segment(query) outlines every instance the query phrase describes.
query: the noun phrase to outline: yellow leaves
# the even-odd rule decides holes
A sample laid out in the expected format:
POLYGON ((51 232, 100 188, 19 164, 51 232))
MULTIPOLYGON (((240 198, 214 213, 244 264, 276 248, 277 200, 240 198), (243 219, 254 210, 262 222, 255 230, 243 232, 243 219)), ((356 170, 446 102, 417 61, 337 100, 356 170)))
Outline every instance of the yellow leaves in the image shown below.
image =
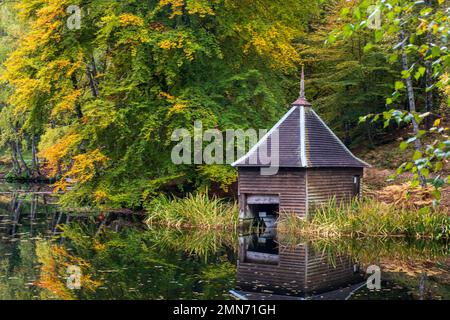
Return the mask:
POLYGON ((165 39, 158 43, 158 46, 163 49, 169 49, 178 48, 183 47, 181 46, 183 45, 178 42, 173 42, 169 40, 165 39))
POLYGON ((43 85, 41 81, 25 77, 21 79, 16 79, 10 82, 15 88, 15 94, 9 97, 9 103, 15 107, 14 113, 19 114, 26 111, 30 105, 36 95, 40 92, 48 92, 48 86, 43 85))
POLYGON ((186 3, 186 7, 189 14, 196 14, 200 16, 200 17, 204 17, 208 15, 213 15, 215 14, 213 10, 206 0, 187 0, 186 3))
POLYGON ((51 117, 55 117, 61 113, 72 112, 74 111, 76 102, 78 98, 79 98, 81 94, 81 90, 71 90, 71 93, 65 95, 63 99, 57 99, 61 101, 55 105, 51 112, 51 117))
POLYGON ((95 150, 74 156, 72 159, 73 163, 69 170, 65 173, 62 178, 55 186, 55 191, 63 191, 67 189, 68 183, 68 179, 72 179, 76 183, 84 184, 92 180, 95 176, 99 169, 105 165, 109 159, 104 155, 103 155, 99 149, 95 149, 95 150))
POLYGON ((193 15, 197 15, 203 18, 208 15, 213 15, 215 14, 211 6, 207 0, 159 0, 159 7, 161 8, 165 6, 171 6, 172 13, 168 18, 172 19, 183 14, 183 8, 185 8, 187 13, 193 15))
POLYGON ((25 47, 28 52, 34 52, 38 47, 43 48, 50 42, 60 41, 61 39, 60 32, 63 27, 66 20, 66 15, 65 10, 68 4, 68 1, 41 0, 37 1, 31 1, 31 3, 26 3, 29 1, 21 1, 17 6, 19 16, 26 21, 31 16, 36 17, 32 24, 29 32, 23 41, 21 45, 25 47))
POLYGON ((116 32, 119 37, 116 43, 117 48, 123 45, 127 46, 127 51, 131 52, 132 56, 136 56, 138 46, 144 43, 148 43, 150 41, 147 27, 144 20, 139 16, 127 13, 125 13, 118 16, 114 15, 109 15, 101 18, 101 25, 102 29, 99 35, 100 38, 108 38, 111 34, 116 32))
POLYGON ((173 49, 180 49, 184 47, 185 45, 186 40, 183 34, 177 34, 168 39, 164 39, 160 41, 159 40, 158 46, 162 49, 168 50, 173 49))
POLYGON ((35 111, 43 109, 45 104, 42 100, 51 93, 53 93, 50 103, 58 109, 53 111, 52 116, 63 110, 67 110, 79 94, 70 90, 72 86, 70 77, 83 66, 82 62, 81 50, 76 58, 60 57, 54 58, 54 51, 60 38, 66 15, 65 10, 67 1, 41 0, 35 0, 27 4, 21 1, 18 6, 22 15, 28 19, 33 18, 27 33, 21 36, 18 46, 5 63, 5 71, 1 76, 1 80, 9 83, 14 89, 14 93, 10 95, 9 103, 14 106, 16 114, 35 111))
POLYGON ((94 196, 95 202, 99 204, 105 202, 103 201, 109 200, 108 194, 105 191, 101 190, 97 190, 94 192, 94 196))
POLYGON ((92 180, 96 172, 98 167, 105 165, 109 159, 104 155, 103 155, 99 149, 94 149, 96 150, 90 152, 78 155, 73 158, 74 163, 72 167, 65 175, 69 177, 72 177, 82 184, 92 180))
POLYGON ((194 60, 194 54, 198 47, 187 34, 182 32, 170 34, 168 39, 159 40, 158 45, 159 47, 164 50, 178 49, 182 49, 185 56, 188 61, 194 60))
POLYGON ((279 24, 271 25, 268 29, 262 31, 251 25, 243 26, 238 26, 238 29, 248 30, 251 36, 250 40, 244 47, 244 52, 247 53, 252 49, 256 51, 259 55, 268 57, 272 66, 272 67, 284 70, 288 70, 297 66, 300 61, 300 57, 297 51, 292 45, 292 41, 294 37, 295 31, 289 27, 279 24))
POLYGON ((93 242, 93 249, 98 252, 101 251, 105 251, 107 247, 105 247, 107 246, 96 239, 94 239, 93 242))
POLYGON ((188 101, 185 100, 180 98, 176 98, 167 93, 161 91, 160 96, 165 99, 171 104, 171 108, 168 110, 167 117, 173 116, 171 115, 175 114, 180 113, 185 109, 188 107, 188 101))
POLYGON ((51 61, 45 65, 45 67, 40 70, 39 76, 46 76, 49 81, 58 81, 62 75, 68 77, 78 68, 80 68, 80 65, 71 63, 68 59, 57 59, 51 61), (62 74, 61 71, 66 71, 62 74))
POLYGON ((168 114, 169 118, 172 114, 176 113, 179 113, 187 107, 187 104, 183 102, 176 102, 169 110, 168 114))
POLYGON ((450 77, 448 72, 446 72, 441 76, 440 81, 442 83, 442 87, 440 89, 449 99, 450 97, 450 77))
POLYGON ((39 155, 44 158, 48 161, 47 166, 49 168, 52 175, 56 174, 60 168, 62 161, 65 157, 69 156, 74 147, 78 145, 81 140, 81 135, 73 133, 68 133, 59 140, 51 144, 46 148, 40 151, 39 155))
POLYGON ((144 26, 144 22, 143 19, 135 15, 131 14, 121 14, 119 17, 119 19, 121 26, 135 26, 142 27, 144 26))
POLYGON ((169 5, 171 6, 172 12, 171 16, 170 17, 171 19, 174 18, 174 17, 182 14, 182 9, 184 5, 185 0, 160 0, 159 2, 159 6, 162 7, 169 5))
POLYGON ((428 25, 428 21, 424 19, 420 19, 421 22, 417 28, 417 30, 423 33, 425 33, 427 31, 428 25))

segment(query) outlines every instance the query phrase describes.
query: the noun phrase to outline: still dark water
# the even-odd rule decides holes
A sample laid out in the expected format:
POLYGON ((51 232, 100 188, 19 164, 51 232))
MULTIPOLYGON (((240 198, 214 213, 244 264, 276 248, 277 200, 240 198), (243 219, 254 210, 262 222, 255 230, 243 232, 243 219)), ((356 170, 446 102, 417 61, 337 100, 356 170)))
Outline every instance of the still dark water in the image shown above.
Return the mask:
POLYGON ((106 219, 82 211, 62 212, 44 186, 34 186, 0 184, 0 299, 383 299, 450 299, 450 264, 448 243, 425 241, 420 242, 401 239, 377 239, 326 241, 312 241, 277 235, 275 230, 258 230, 252 233, 242 230, 232 233, 202 232, 197 230, 179 231, 163 229, 149 229, 141 223, 139 217, 111 213, 106 219), (379 275, 379 289, 367 288, 368 269, 374 271, 372 285, 378 287, 376 280, 379 275))

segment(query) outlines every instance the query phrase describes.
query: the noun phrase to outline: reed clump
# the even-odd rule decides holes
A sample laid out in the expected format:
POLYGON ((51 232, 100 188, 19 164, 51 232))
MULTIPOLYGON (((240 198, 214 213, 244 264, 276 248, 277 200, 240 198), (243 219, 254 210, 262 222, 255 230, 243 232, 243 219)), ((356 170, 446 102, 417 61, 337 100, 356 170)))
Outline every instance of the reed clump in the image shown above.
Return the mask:
POLYGON ((148 217, 146 220, 147 226, 156 225, 179 229, 194 228, 201 230, 234 230, 238 224, 238 207, 236 202, 231 202, 215 197, 209 197, 206 191, 193 194, 190 194, 183 198, 178 198, 162 195, 156 198, 146 206, 148 217))
POLYGON ((447 211, 426 207, 418 209, 397 207, 393 204, 388 204, 367 198, 360 200, 356 200, 348 204, 339 204, 333 199, 326 204, 319 207, 312 213, 308 219, 300 219, 291 214, 285 216, 279 223, 279 231, 286 234, 325 237, 329 238, 346 236, 353 237, 363 237, 382 236, 386 237, 399 236, 415 238, 446 239, 450 238, 450 217, 447 211))

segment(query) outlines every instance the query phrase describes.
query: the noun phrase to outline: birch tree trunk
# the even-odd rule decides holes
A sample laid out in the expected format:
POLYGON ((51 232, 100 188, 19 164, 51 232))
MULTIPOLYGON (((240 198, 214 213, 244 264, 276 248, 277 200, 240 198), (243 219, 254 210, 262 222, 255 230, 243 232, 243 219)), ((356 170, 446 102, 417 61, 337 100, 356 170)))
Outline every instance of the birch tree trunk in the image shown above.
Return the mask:
MULTIPOLYGON (((433 108, 433 94, 432 90, 427 88, 431 88, 432 82, 432 64, 431 60, 426 60, 425 63, 425 67, 426 69, 425 74, 425 78, 426 98, 425 102, 426 106, 426 112, 432 112, 433 108)), ((430 46, 432 42, 432 35, 430 31, 426 31, 426 43, 430 46)), ((429 129, 432 127, 432 119, 429 115, 425 120, 426 126, 426 128, 429 129)), ((425 2, 427 6, 431 7, 431 2, 430 0, 426 0, 425 2)))
MULTIPOLYGON (((407 91, 409 110, 412 113, 416 112, 415 98, 413 86, 411 76, 404 78, 407 91)), ((402 67, 403 71, 409 72, 410 66, 409 68, 408 58, 406 50, 406 42, 405 33, 403 30, 400 32, 400 36, 402 51, 402 67)), ((413 117, 412 122, 414 135, 417 136, 419 132, 419 126, 416 120, 413 117)), ((418 137, 414 142, 415 150, 422 152, 422 145, 421 141, 418 137)), ((418 169, 418 173, 421 186, 424 187, 427 185, 426 180, 422 173, 418 169)))
POLYGON ((11 152, 11 156, 13 167, 13 171, 17 174, 21 174, 22 171, 19 163, 17 159, 17 155, 15 146, 14 142, 11 142, 10 144, 11 152))
POLYGON ((20 163, 22 166, 24 170, 28 175, 29 176, 31 176, 31 174, 30 170, 27 165, 23 157, 22 151, 21 148, 20 143, 16 141, 15 143, 16 149, 16 150, 20 163))
POLYGON ((92 94, 95 98, 99 98, 99 92, 97 74, 97 70, 94 57, 92 55, 90 63, 85 59, 86 68, 86 72, 88 77, 91 90, 92 94))
POLYGON ((32 169, 33 173, 36 172, 39 176, 40 174, 39 165, 39 161, 37 155, 37 148, 36 143, 37 138, 35 134, 33 133, 31 138, 32 142, 32 169))

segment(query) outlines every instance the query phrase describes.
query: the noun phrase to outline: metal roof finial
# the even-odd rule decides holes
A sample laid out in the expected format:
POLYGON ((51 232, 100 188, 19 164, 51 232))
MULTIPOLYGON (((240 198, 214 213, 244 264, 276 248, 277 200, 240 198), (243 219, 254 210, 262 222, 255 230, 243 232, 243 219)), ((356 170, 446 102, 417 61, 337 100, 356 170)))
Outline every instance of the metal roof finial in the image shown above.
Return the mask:
POLYGON ((304 66, 302 65, 301 77, 300 86, 300 93, 299 97, 296 101, 291 104, 294 106, 311 106, 311 104, 306 100, 305 91, 304 72, 304 66))
POLYGON ((300 95, 299 97, 303 99, 305 99, 305 92, 304 75, 304 66, 302 65, 301 77, 300 88, 300 95))

